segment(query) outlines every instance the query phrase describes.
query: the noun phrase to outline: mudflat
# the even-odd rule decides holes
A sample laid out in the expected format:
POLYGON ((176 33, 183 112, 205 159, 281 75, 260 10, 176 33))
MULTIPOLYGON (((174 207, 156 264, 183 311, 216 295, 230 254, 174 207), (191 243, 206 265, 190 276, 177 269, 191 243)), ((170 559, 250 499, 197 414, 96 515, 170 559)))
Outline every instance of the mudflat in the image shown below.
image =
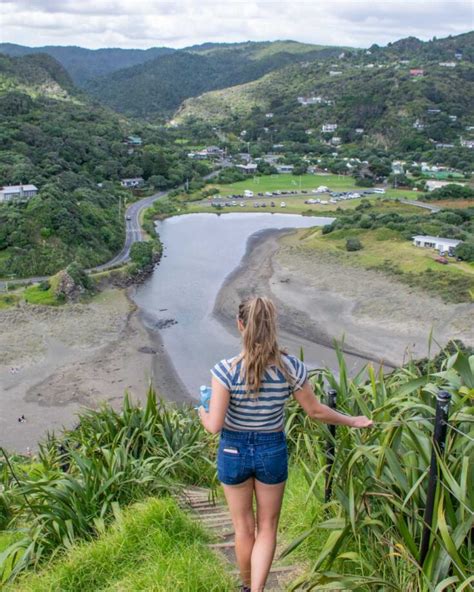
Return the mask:
POLYGON ((442 300, 413 289, 390 278, 379 272, 344 265, 334 257, 317 254, 300 246, 298 233, 285 231, 267 231, 250 240, 246 254, 241 264, 226 280, 216 299, 215 314, 226 325, 232 324, 238 304, 242 298, 256 294, 270 296, 277 304, 282 342, 306 342, 330 347, 335 339, 344 341, 344 351, 390 366, 395 366, 405 362, 411 357, 419 358, 428 354, 430 331, 433 337, 431 350, 436 351, 450 339, 460 339, 469 345, 474 345, 474 306, 470 304, 446 304, 442 300))
MULTIPOLYGON (((105 401, 119 408, 126 389, 134 400, 144 400, 150 382, 156 386, 154 378, 158 373, 163 381, 173 383, 173 368, 167 361, 159 336, 146 328, 142 321, 140 312, 124 290, 108 289, 88 303, 72 303, 57 307, 28 306, 0 311, 0 431, 0 445, 20 453, 35 448, 39 439, 47 432, 75 425, 77 412, 83 407, 95 408, 105 401), (21 415, 25 416, 26 422, 17 422, 21 415)), ((182 390, 177 388, 166 393, 167 398, 187 398, 182 390)))

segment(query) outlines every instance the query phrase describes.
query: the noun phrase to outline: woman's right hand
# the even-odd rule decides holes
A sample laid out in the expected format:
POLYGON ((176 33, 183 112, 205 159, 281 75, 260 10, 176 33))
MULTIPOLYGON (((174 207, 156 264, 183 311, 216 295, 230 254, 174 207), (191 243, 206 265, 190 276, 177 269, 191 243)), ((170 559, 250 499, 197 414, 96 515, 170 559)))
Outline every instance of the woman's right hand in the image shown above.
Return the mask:
POLYGON ((352 417, 352 421, 351 422, 350 427, 355 428, 365 428, 373 426, 373 421, 368 418, 365 416, 354 416, 356 417, 352 417))

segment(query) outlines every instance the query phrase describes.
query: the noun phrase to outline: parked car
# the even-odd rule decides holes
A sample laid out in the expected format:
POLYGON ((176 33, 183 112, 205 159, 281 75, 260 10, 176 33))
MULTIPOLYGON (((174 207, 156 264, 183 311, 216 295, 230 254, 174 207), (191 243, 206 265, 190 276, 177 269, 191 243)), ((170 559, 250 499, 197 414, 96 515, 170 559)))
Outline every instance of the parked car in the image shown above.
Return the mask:
POLYGON ((274 201, 273 200, 270 204, 271 207, 276 207, 276 205, 274 201))
POLYGON ((286 208, 286 203, 282 201, 280 204, 280 207, 285 208, 286 208))
POLYGON ((440 257, 436 257, 434 260, 439 263, 445 265, 449 263, 448 259, 442 256, 438 256, 440 257))

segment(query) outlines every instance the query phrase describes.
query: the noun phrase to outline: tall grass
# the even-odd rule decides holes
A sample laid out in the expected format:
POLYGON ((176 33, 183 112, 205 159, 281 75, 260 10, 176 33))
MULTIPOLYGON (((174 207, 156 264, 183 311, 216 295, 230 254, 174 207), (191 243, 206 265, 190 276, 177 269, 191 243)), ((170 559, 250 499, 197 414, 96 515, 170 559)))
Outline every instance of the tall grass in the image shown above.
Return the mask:
POLYGON ((38 464, 25 471, 18 462, 13 476, 6 465, 0 467, 4 490, 0 496, 3 521, 9 521, 11 528, 23 533, 23 537, 0 554, 0 582, 13 578, 29 567, 38 566, 46 559, 82 539, 90 539, 104 531, 108 523, 119 514, 120 508, 148 495, 159 495, 178 489, 180 482, 211 483, 215 472, 209 458, 209 452, 212 448, 212 439, 206 435, 194 411, 186 407, 176 408, 157 400, 154 392, 150 387, 145 408, 131 404, 127 394, 120 413, 109 407, 83 413, 76 429, 66 432, 59 440, 51 436, 41 445, 38 464))
POLYGON ((320 485, 327 464, 323 444, 332 437, 326 426, 309 423, 295 407, 290 414, 287 427, 295 458, 299 458, 308 483, 308 498, 314 495, 325 510, 326 519, 317 521, 288 547, 286 555, 316 533, 326 533, 324 542, 309 573, 295 582, 293 589, 397 590, 401 592, 440 592, 448 589, 467 590, 473 581, 473 543, 470 533, 474 523, 474 486, 472 478, 474 441, 473 434, 474 357, 458 352, 446 358, 440 371, 427 370, 423 375, 414 363, 387 376, 375 372, 371 366, 354 378, 349 378, 343 357, 339 350, 339 373, 324 371, 314 386, 321 395, 321 379, 338 392, 338 408, 351 414, 372 416, 376 424, 372 430, 354 430, 338 426, 334 463, 332 468, 333 500, 324 506, 320 485), (436 395, 440 387, 449 391, 452 397, 445 454, 439 457, 439 477, 436 496, 436 507, 428 555, 422 566, 419 554, 431 451, 436 395))

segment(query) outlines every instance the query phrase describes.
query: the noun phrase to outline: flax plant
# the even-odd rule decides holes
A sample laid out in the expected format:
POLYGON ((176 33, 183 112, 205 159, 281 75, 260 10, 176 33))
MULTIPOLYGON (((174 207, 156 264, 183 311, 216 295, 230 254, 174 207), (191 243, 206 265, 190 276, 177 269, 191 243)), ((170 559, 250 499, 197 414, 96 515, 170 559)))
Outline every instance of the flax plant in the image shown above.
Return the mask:
MULTIPOLYGON (((338 395, 338 409, 356 415, 363 414, 374 418, 374 429, 361 431, 338 426, 335 440, 336 450, 332 468, 333 498, 325 507, 327 519, 314 524, 285 550, 286 555, 316 532, 328 532, 318 557, 313 560, 311 570, 294 583, 292 590, 396 590, 400 592, 436 592, 469 590, 474 581, 473 570, 474 485, 473 480, 474 424, 474 358, 459 351, 445 358, 440 372, 433 368, 422 373, 414 362, 386 376, 369 365, 354 378, 349 378, 342 352, 338 350, 339 369, 337 374, 325 369, 322 376, 328 388, 336 388, 338 395), (429 552, 422 566, 420 559, 420 548, 432 445, 436 394, 440 388, 452 394, 445 452, 438 455, 439 471, 429 552)), ((308 497, 316 495, 322 505, 321 488, 327 462, 325 447, 330 435, 327 427, 304 420, 296 409, 292 409, 287 427, 295 456, 303 466, 308 483, 308 497)), ((323 395, 320 380, 315 386, 316 391, 323 395)))

